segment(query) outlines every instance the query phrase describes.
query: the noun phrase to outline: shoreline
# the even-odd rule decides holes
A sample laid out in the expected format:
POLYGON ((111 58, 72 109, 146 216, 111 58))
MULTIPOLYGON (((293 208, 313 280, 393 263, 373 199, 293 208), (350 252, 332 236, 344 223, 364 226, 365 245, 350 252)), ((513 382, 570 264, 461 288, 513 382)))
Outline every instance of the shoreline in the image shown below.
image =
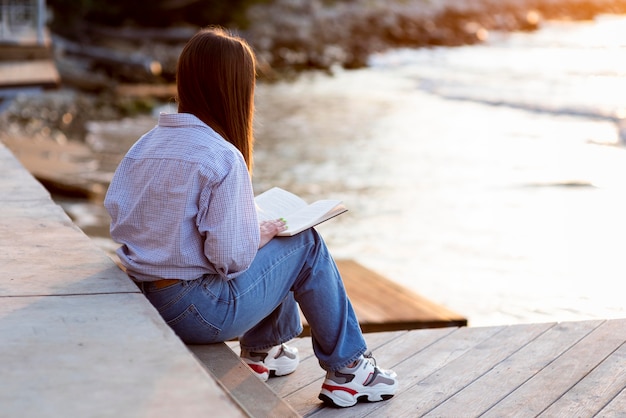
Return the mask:
MULTIPOLYGON (((253 24, 242 35, 250 40, 259 57, 260 82, 288 81, 304 74, 319 71, 330 74, 338 68, 355 69, 367 66, 367 58, 378 51, 404 47, 458 46, 479 43, 487 39, 490 31, 531 31, 541 28, 542 23, 549 19, 579 20, 593 18, 604 13, 626 13, 626 1, 594 0, 510 0, 502 2, 487 0, 411 0, 407 1, 361 0, 327 3, 304 0, 276 0, 273 4, 254 6, 248 11, 253 24)), ((117 79, 108 79, 95 90, 82 90, 73 83, 73 75, 62 72, 77 58, 55 50, 55 56, 62 78, 61 88, 32 96, 26 95, 18 96, 0 115, 0 138, 33 174, 53 192, 65 196, 99 201, 102 197, 114 168, 129 145, 127 138, 120 141, 117 129, 122 129, 127 137, 135 138, 150 127, 155 117, 149 113, 165 103, 173 103, 175 89, 171 84, 151 83, 135 84, 117 79)), ((168 48, 169 54, 177 53, 179 45, 168 48)))
POLYGON ((277 70, 289 73, 295 70, 317 69, 328 70, 338 66, 348 69, 366 67, 368 57, 374 53, 401 47, 461 46, 479 43, 487 39, 490 31, 533 31, 539 29, 543 22, 549 20, 589 20, 601 14, 626 14, 626 0, 508 0, 504 1, 482 0, 445 0, 441 1, 421 0, 396 1, 376 0, 355 0, 322 5, 321 1, 295 0, 277 0, 272 5, 254 6, 248 11, 253 25, 244 33, 266 65, 265 76, 274 77, 277 70))

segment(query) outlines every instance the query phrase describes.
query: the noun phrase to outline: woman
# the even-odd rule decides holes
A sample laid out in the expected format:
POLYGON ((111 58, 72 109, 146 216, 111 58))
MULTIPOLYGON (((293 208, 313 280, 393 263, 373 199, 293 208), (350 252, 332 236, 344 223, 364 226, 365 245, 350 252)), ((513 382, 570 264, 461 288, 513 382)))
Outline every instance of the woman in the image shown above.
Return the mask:
POLYGON ((239 337, 242 358, 261 379, 288 374, 296 370, 299 360, 297 351, 284 344, 302 332, 298 304, 310 325, 314 352, 327 374, 319 398, 328 403, 340 407, 353 406, 358 400, 379 401, 392 397, 397 389, 396 373, 379 369, 371 357, 364 356, 366 345, 337 268, 322 239, 313 228, 291 237, 275 237, 288 226, 281 220, 258 223, 251 180, 252 167, 255 58, 246 42, 219 29, 206 29, 193 36, 181 53, 177 66, 178 114, 160 114, 158 125, 136 142, 117 168, 104 203, 112 219, 111 235, 121 246, 117 252, 129 276, 137 282, 146 296, 181 339, 190 344, 216 343, 239 337))

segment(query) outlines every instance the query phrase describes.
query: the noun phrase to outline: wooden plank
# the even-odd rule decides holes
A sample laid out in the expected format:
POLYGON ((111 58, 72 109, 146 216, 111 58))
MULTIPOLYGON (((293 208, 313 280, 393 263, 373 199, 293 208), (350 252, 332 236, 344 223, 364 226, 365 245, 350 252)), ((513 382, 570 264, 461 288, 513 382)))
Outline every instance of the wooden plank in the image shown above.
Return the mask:
POLYGON ((60 82, 60 76, 52 60, 34 60, 32 61, 22 61, 0 62, 0 87, 15 87, 38 86, 49 88, 58 86, 60 82))
POLYGON ((46 38, 43 45, 36 44, 35 38, 29 42, 25 42, 12 44, 10 43, 0 43, 0 61, 12 61, 35 60, 41 60, 52 59, 52 50, 50 47, 50 40, 46 38))
POLYGON ((623 417, 626 410, 626 389, 623 389, 609 404, 598 413, 597 417, 623 417))
MULTIPOLYGON (((498 405, 520 395, 522 404, 532 397, 541 397, 554 386, 565 388, 562 396, 545 412, 544 416, 593 416, 592 411, 602 410, 597 416, 617 417, 623 414, 626 397, 624 386, 624 357, 626 335, 622 332, 625 320, 592 321, 471 328, 464 327, 373 333, 365 335, 369 347, 374 349, 375 358, 382 367, 394 369, 399 374, 400 386, 398 394, 388 402, 361 404, 345 409, 326 408, 317 398, 324 373, 319 367, 310 347, 310 338, 297 339, 289 344, 299 346, 305 359, 296 372, 284 378, 271 379, 267 383, 302 416, 345 418, 372 416, 388 416, 473 417, 496 410, 498 405), (584 350, 562 364, 549 376, 527 393, 517 390, 579 348, 581 344, 598 348, 602 361, 587 361, 588 355, 584 350), (569 361, 583 364, 582 370, 591 370, 572 385, 569 361)), ((537 414, 519 407, 494 416, 536 416, 537 414)))
MULTIPOLYGON (((615 416, 602 409, 620 395, 620 391, 624 395, 626 385, 626 344, 622 344, 620 348, 607 357, 603 362, 539 416, 548 418, 558 416, 584 417, 597 415, 601 416, 615 416)), ((626 403, 622 403, 623 407, 620 412, 626 415, 626 403)))
POLYGON ((502 401, 488 411, 484 416, 491 417, 536 416, 551 405, 579 382, 620 346, 624 343, 626 336, 626 320, 617 320, 604 323, 562 355, 557 358, 519 388, 502 401))
MULTIPOLYGON (((479 328, 458 328, 419 350, 403 358, 397 357, 391 350, 388 355, 386 349, 379 349, 376 354, 377 361, 382 367, 393 369, 399 376, 399 389, 392 401, 360 405, 344 410, 337 411, 331 408, 320 411, 316 417, 348 418, 365 416, 406 417, 418 416, 418 406, 437 398, 440 393, 449 391, 452 384, 462 378, 462 373, 469 369, 470 375, 475 372, 474 368, 484 367, 491 362, 466 364, 466 360, 458 360, 462 358, 467 359, 467 353, 484 352, 484 357, 488 357, 489 350, 477 350, 476 347, 480 347, 486 342, 495 340, 494 336, 504 333, 513 334, 508 327, 484 327, 479 328), (461 376, 454 376, 454 367, 445 374, 453 379, 452 383, 437 381, 437 376, 451 364, 462 367, 458 372, 461 376), (434 383, 422 385, 421 382, 430 379, 434 383)), ((413 334, 421 334, 424 330, 408 332, 406 341, 398 340, 392 344, 397 345, 404 345, 410 349, 411 344, 410 340, 413 334)), ((309 415, 305 405, 300 406, 290 400, 295 409, 304 416, 309 415)), ((432 331, 446 332, 446 328, 432 331)))
POLYGON ((268 417, 272 416, 289 417, 299 417, 298 413, 272 391, 265 383, 258 379, 247 365, 224 343, 197 345, 187 345, 192 352, 229 395, 242 409, 249 417, 268 417))
MULTIPOLYGON (((473 346, 460 356, 451 361, 448 361, 434 372, 423 378, 407 382, 411 387, 395 396, 397 400, 392 403, 383 404, 376 410, 386 416, 411 416, 422 415, 430 411, 460 391, 472 382, 490 370, 502 361, 553 326, 555 324, 534 324, 530 325, 501 327, 499 332, 473 346)), ((415 362, 405 362, 408 367, 394 369, 401 375, 411 376, 411 370, 416 367, 415 362)), ((457 335, 461 335, 461 328, 457 335)), ((445 351, 450 352, 446 346, 445 351)))
MULTIPOLYGON (((444 327, 467 326, 467 319, 445 307, 434 303, 375 272, 366 268, 353 260, 337 260, 336 262, 346 289, 358 318, 363 332, 374 332, 444 327)), ((306 318, 302 317, 304 331, 303 336, 310 336, 310 331, 306 318)))
MULTIPOLYGON (((446 401, 425 415, 429 417, 463 416, 478 416, 485 412, 527 381, 543 368, 595 329, 602 322, 596 321, 588 321, 586 322, 557 324, 538 337, 471 383, 446 401)), ((566 416, 586 416, 584 415, 570 415, 566 416)))

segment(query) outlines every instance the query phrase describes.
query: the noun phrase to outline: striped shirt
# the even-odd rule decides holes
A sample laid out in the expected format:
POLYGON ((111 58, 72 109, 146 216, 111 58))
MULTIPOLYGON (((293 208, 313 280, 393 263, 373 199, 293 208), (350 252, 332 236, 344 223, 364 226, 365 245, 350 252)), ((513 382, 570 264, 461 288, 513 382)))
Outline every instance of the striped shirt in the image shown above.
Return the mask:
POLYGON ((106 196, 104 204, 111 217, 111 237, 122 246, 116 251, 130 276, 139 281, 152 281, 162 279, 195 279, 205 274, 218 274, 227 279, 236 277, 248 268, 258 250, 260 235, 251 180, 243 157, 237 149, 193 114, 160 114, 158 125, 139 139, 128 152, 115 172, 106 196))

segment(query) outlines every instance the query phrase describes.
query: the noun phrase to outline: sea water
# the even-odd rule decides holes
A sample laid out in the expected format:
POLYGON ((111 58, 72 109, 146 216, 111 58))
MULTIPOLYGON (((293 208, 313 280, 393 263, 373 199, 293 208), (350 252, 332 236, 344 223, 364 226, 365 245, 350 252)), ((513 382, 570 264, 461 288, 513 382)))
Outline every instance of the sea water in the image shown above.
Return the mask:
POLYGON ((328 197, 343 199, 351 211, 319 227, 337 258, 352 258, 403 285, 462 314, 474 325, 616 317, 626 315, 622 284, 626 276, 626 153, 619 132, 619 121, 626 116, 626 18, 605 15, 594 22, 550 22, 535 33, 493 34, 485 44, 465 47, 393 50, 372 56, 368 69, 336 72, 333 76, 307 75, 294 82, 261 87, 258 95, 259 121, 255 184, 259 190, 277 184, 313 199, 328 197))
POLYGON ((291 81, 258 85, 254 185, 257 193, 276 185, 302 195, 305 199, 340 198, 350 211, 318 227, 336 258, 351 258, 406 287, 469 318, 470 326, 619 317, 626 315, 622 284, 626 275, 626 151, 618 130, 621 119, 626 118, 626 17, 604 15, 593 22, 546 22, 539 31, 528 33, 492 33, 483 45, 394 50, 374 55, 365 70, 334 70, 332 74, 307 73, 291 81))

